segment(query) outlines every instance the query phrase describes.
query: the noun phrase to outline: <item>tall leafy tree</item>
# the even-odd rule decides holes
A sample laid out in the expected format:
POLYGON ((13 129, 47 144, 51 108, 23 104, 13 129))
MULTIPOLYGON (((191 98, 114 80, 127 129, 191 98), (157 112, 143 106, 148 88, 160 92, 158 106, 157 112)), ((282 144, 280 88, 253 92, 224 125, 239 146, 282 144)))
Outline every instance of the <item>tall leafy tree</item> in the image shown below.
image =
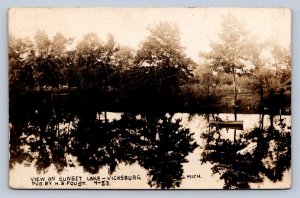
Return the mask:
POLYGON ((52 89, 59 87, 59 85, 63 83, 62 78, 61 70, 63 66, 62 54, 64 50, 66 42, 59 43, 58 40, 64 37, 60 34, 57 34, 54 38, 52 43, 45 31, 37 30, 37 31, 34 37, 35 43, 36 52, 35 67, 35 78, 37 82, 37 86, 41 89, 44 89, 44 87, 48 87, 52 89))
POLYGON ((176 106, 179 107, 179 98, 180 86, 184 85, 193 76, 192 71, 196 64, 185 54, 183 46, 181 44, 179 27, 175 24, 166 22, 162 22, 149 27, 149 35, 141 43, 139 48, 136 53, 134 64, 135 65, 131 70, 126 73, 130 74, 125 77, 131 86, 124 87, 125 93, 133 92, 136 96, 134 100, 137 101, 142 101, 148 104, 149 109, 156 110, 168 109, 170 110, 176 106), (133 78, 128 79, 131 75, 133 78), (153 96, 157 96, 154 99, 153 96))
MULTIPOLYGON (((96 87, 99 83, 97 79, 97 77, 98 71, 101 66, 100 54, 101 52, 102 45, 99 38, 98 37, 95 33, 89 33, 84 36, 84 38, 77 44, 76 49, 76 58, 75 63, 77 67, 77 71, 81 81, 81 86, 84 88, 96 87)), ((101 83, 100 79, 99 80, 101 83)))
MULTIPOLYGON (((33 95, 35 89, 34 68, 35 57, 34 46, 30 39, 17 38, 10 34, 9 37, 9 114, 11 123, 18 123, 16 122, 26 123, 27 118, 26 113, 28 111, 28 107, 32 105, 32 99, 27 97, 28 95, 31 96, 33 95)), ((20 140, 15 140, 18 142, 20 140)))
POLYGON ((210 44, 211 50, 209 53, 203 54, 208 61, 212 69, 216 71, 230 73, 236 74, 237 70, 242 70, 246 65, 241 61, 245 58, 244 53, 244 49, 248 39, 248 33, 246 29, 244 24, 240 21, 233 15, 227 14, 223 19, 221 25, 221 32, 218 34, 219 38, 217 41, 212 41, 210 44))
POLYGON ((149 34, 147 38, 141 43, 141 48, 137 52, 136 59, 136 63, 141 66, 154 66, 168 68, 168 67, 177 68, 177 72, 173 75, 177 75, 177 80, 185 80, 192 75, 191 70, 195 67, 195 63, 184 53, 184 49, 181 43, 180 36, 180 32, 178 26, 174 24, 166 22, 161 22, 156 25, 149 27, 149 34))
POLYGON ((78 68, 78 72, 81 80, 81 86, 88 88, 95 88, 99 89, 100 88, 104 89, 108 86, 110 73, 112 73, 112 67, 113 57, 114 53, 118 50, 118 47, 113 36, 109 34, 106 42, 102 42, 95 33, 87 33, 84 37, 78 44, 76 48, 76 59, 75 61, 78 68))
POLYGON ((247 48, 248 40, 248 33, 246 29, 244 24, 233 15, 228 13, 225 17, 224 15, 221 25, 221 32, 218 34, 219 38, 217 41, 211 42, 210 47, 211 47, 211 51, 207 53, 201 53, 206 59, 209 65, 214 71, 219 72, 231 73, 233 78, 234 96, 234 106, 235 114, 236 116, 237 104, 237 98, 236 77, 237 73, 245 73, 247 65, 246 59, 244 51, 244 48, 247 48))
MULTIPOLYGON (((249 89, 253 91, 258 93, 260 97, 259 110, 263 114, 268 113, 270 116, 271 126, 273 126, 273 116, 280 113, 284 108, 290 105, 290 90, 286 89, 285 82, 287 79, 291 77, 291 62, 290 55, 289 51, 284 48, 276 43, 272 42, 266 42, 259 56, 255 57, 253 62, 256 63, 255 68, 251 74, 249 81, 246 85, 249 89), (263 56, 263 54, 267 54, 267 56, 263 56)), ((263 118, 260 126, 263 127, 263 118)), ((256 53, 253 50, 252 54, 256 53)))
POLYGON ((35 81, 34 82, 33 73, 33 68, 34 48, 33 44, 29 39, 17 38, 10 34, 9 37, 9 79, 10 91, 16 91, 21 94, 24 94, 33 90, 35 81))

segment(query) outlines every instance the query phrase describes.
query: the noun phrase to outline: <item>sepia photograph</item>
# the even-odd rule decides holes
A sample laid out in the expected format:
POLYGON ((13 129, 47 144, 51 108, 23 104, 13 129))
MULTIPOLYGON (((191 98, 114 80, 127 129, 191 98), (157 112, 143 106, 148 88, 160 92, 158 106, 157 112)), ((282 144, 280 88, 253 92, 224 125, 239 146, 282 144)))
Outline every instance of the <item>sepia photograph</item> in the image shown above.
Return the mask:
POLYGON ((291 10, 287 8, 205 8, 195 7, 131 8, 87 7, 83 8, 11 8, 8 13, 9 121, 9 187, 15 189, 242 189, 287 189, 291 187, 291 70, 291 10))

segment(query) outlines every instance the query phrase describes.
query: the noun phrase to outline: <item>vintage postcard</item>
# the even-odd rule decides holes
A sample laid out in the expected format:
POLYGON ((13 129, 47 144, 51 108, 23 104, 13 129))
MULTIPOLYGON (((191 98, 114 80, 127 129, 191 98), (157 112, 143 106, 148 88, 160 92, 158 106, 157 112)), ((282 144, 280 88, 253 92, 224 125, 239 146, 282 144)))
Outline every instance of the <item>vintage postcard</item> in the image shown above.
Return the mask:
POLYGON ((9 157, 9 187, 17 189, 285 189, 291 187, 291 10, 286 8, 10 8, 9 13, 9 157))

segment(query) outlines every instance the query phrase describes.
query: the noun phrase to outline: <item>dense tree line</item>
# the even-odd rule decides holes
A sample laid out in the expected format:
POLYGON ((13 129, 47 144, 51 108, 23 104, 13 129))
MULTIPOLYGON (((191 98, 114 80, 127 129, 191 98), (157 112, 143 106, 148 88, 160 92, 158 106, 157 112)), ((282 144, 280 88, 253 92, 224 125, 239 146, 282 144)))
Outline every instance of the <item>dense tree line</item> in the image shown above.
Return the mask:
POLYGON ((204 62, 197 64, 186 55, 180 41, 180 32, 177 26, 166 22, 160 23, 149 28, 149 35, 142 42, 138 50, 134 50, 127 46, 121 46, 117 43, 112 35, 108 35, 106 40, 102 40, 94 33, 88 33, 76 44, 72 38, 65 38, 61 33, 57 33, 51 40, 44 31, 37 30, 34 40, 19 38, 9 35, 9 67, 10 97, 13 102, 14 96, 38 93, 57 95, 62 92, 70 94, 74 93, 88 95, 96 98, 90 100, 100 103, 111 111, 147 111, 196 112, 200 113, 221 111, 226 112, 230 111, 232 103, 237 103, 243 112, 260 112, 260 107, 268 106, 267 102, 271 92, 280 98, 282 106, 273 108, 276 114, 279 108, 283 109, 290 106, 290 90, 286 90, 282 83, 290 76, 291 68, 290 52, 271 41, 260 42, 253 40, 241 22, 234 17, 230 15, 224 18, 222 31, 219 35, 220 39, 211 43, 211 52, 199 53, 204 62), (243 97, 242 93, 254 92, 251 96, 243 97), (233 97, 236 92, 238 97, 233 97))
MULTIPOLYGON (((9 56, 10 64, 10 96, 13 101, 15 95, 23 95, 35 93, 44 93, 59 94, 65 90, 69 94, 73 92, 78 94, 89 95, 96 98, 101 105, 107 107, 112 111, 116 109, 120 111, 131 110, 129 109, 143 111, 151 109, 156 110, 160 109, 174 111, 181 109, 179 98, 180 87, 188 81, 193 76, 192 71, 195 66, 194 62, 184 54, 183 49, 180 45, 179 29, 174 25, 166 23, 161 23, 154 27, 149 29, 150 35, 145 40, 139 50, 135 51, 126 46, 121 46, 116 43, 112 35, 108 35, 107 41, 101 41, 96 34, 92 33, 87 34, 77 45, 74 49, 69 49, 73 39, 66 39, 62 34, 58 33, 50 40, 45 32, 38 30, 34 38, 34 43, 27 39, 16 38, 10 35, 10 52, 9 56), (143 104, 137 107, 137 104, 143 104)), ((96 100, 92 98, 87 98, 90 100, 96 100)))

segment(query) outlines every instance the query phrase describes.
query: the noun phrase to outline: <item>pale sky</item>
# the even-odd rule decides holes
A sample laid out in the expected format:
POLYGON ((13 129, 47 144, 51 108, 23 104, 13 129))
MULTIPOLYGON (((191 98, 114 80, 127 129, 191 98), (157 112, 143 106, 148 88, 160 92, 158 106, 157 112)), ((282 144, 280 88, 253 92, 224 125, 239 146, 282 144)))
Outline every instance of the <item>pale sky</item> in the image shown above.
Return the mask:
POLYGON ((199 62, 199 51, 208 51, 210 41, 218 39, 217 35, 220 30, 221 18, 229 12, 245 22, 250 33, 256 35, 258 40, 274 39, 280 43, 283 47, 288 48, 291 42, 291 13, 289 9, 273 8, 272 9, 266 8, 14 8, 9 10, 9 32, 18 37, 28 37, 33 38, 37 29, 44 30, 51 39, 57 32, 61 32, 64 36, 75 38, 75 42, 79 42, 86 33, 93 32, 97 33, 100 39, 105 40, 110 32, 115 38, 120 45, 127 45, 137 50, 139 45, 148 34, 147 27, 158 23, 164 21, 176 23, 180 29, 181 35, 181 43, 186 48, 186 52, 188 56, 199 62))

